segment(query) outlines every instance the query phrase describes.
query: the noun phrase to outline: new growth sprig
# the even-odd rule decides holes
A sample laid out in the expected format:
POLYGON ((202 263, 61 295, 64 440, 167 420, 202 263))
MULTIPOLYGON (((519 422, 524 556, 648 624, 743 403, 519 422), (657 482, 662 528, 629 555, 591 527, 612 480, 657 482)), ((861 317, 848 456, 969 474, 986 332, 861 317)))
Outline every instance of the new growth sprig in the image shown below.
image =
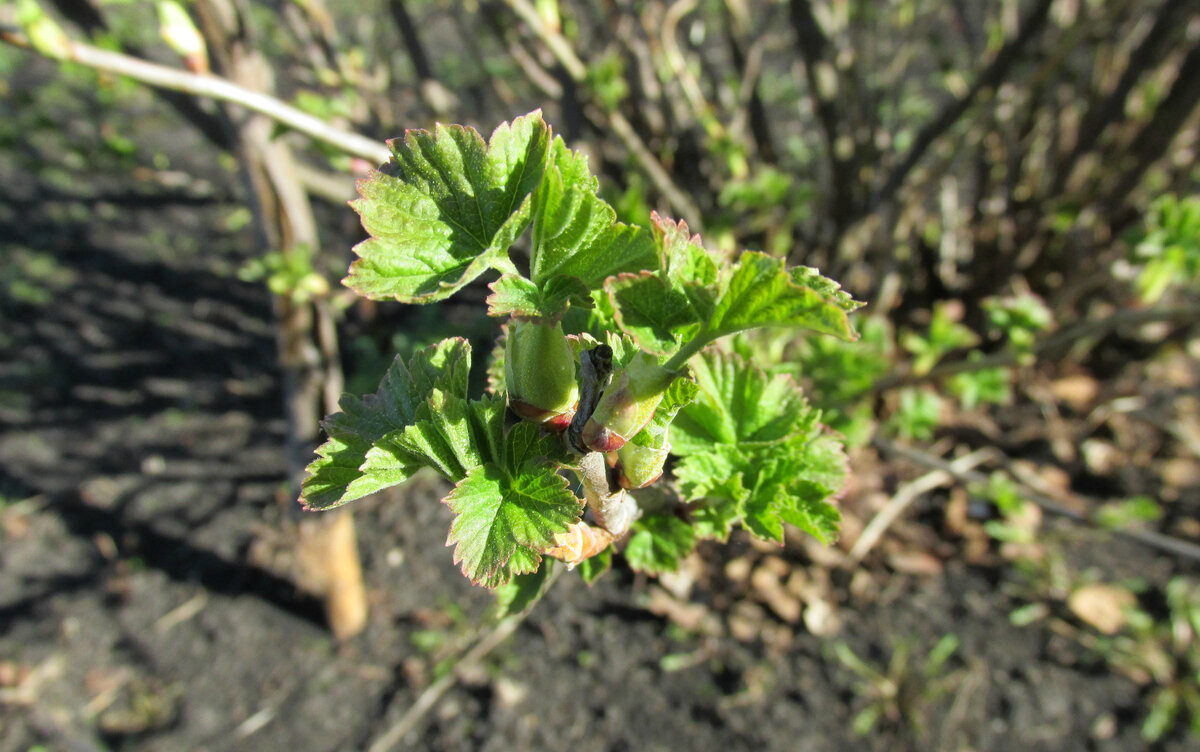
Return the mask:
POLYGON ((762 327, 803 328, 854 341, 848 314, 861 305, 817 271, 749 250, 720 263, 682 223, 654 215, 649 228, 617 222, 582 154, 569 149, 535 111, 498 127, 487 142, 473 128, 439 125, 389 142, 393 158, 358 184, 361 198, 352 203, 371 237, 360 244, 345 284, 366 298, 422 304, 447 298, 485 273, 498 273, 487 301, 489 315, 504 319, 504 344, 493 352, 487 394, 468 395, 471 348, 464 339, 448 339, 392 364, 374 395, 346 397, 324 424, 328 437, 308 471, 300 501, 310 510, 330 509, 402 482, 429 466, 454 486, 444 501, 455 515, 447 542, 470 581, 492 588, 508 584, 536 591, 546 579, 546 556, 579 566, 589 581, 607 568, 614 546, 622 546, 629 566, 652 574, 673 569, 701 538, 725 539, 736 524, 765 539, 782 542, 785 522, 827 541, 837 533, 838 515, 831 503, 845 482, 846 462, 838 436, 826 429, 791 377, 773 376, 713 344, 726 335, 762 327), (528 259, 511 251, 528 232, 528 259), (660 480, 674 457, 674 478, 660 480))

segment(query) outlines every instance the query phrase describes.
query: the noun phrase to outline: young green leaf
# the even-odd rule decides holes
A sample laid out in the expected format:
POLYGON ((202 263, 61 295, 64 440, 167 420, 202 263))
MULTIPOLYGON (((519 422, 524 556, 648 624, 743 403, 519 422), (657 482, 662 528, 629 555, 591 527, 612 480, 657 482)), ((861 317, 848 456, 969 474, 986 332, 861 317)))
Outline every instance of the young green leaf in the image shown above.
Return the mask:
POLYGON ((914 374, 921 375, 930 371, 941 359, 945 354, 956 348, 974 346, 978 341, 978 336, 968 327, 959 322, 960 313, 955 306, 947 304, 938 304, 934 308, 927 333, 923 335, 912 332, 905 332, 900 338, 901 345, 914 356, 912 368, 914 374))
POLYGON ((538 111, 498 126, 487 144, 475 129, 438 124, 433 132, 410 129, 403 138, 390 141, 393 159, 359 183, 361 198, 352 203, 372 237, 354 248, 360 258, 352 264, 345 284, 367 298, 422 303, 444 299, 490 268, 511 268, 507 250, 528 224, 532 215, 531 196, 541 182, 548 156, 551 132, 538 111))
POLYGON ((720 272, 713 258, 701 247, 698 235, 689 237, 687 226, 654 215, 653 229, 660 260, 658 270, 610 277, 605 285, 618 325, 646 351, 661 355, 677 353, 685 342, 693 348, 729 334, 759 327, 790 327, 805 328, 851 341, 858 339, 847 315, 860 306, 835 283, 808 267, 787 268, 783 260, 752 251, 743 252, 732 266, 720 272))
POLYGON ((675 467, 674 474, 679 482, 680 492, 686 499, 698 499, 710 496, 719 497, 740 498, 746 491, 737 472, 745 460, 735 444, 714 444, 702 450, 685 454, 675 467))
POLYGON ((560 319, 572 303, 578 306, 591 307, 592 302, 588 288, 576 278, 559 276, 552 278, 541 286, 516 274, 505 274, 489 286, 493 293, 487 298, 488 315, 497 317, 510 316, 523 319, 553 323, 560 319))
POLYGON ((844 484, 848 466, 839 441, 820 426, 817 412, 809 408, 797 384, 785 375, 770 377, 737 356, 708 351, 690 362, 699 388, 696 399, 681 410, 674 423, 674 452, 684 458, 674 469, 683 496, 692 501, 696 531, 700 536, 726 539, 732 524, 738 520, 756 536, 778 542, 783 540, 783 523, 790 523, 825 542, 837 536, 838 512, 828 502, 844 484))
POLYGON ((493 294, 488 299, 490 316, 510 315, 547 321, 558 321, 571 305, 592 307, 591 289, 596 288, 610 275, 641 269, 654 261, 654 243, 646 230, 616 222, 615 210, 596 194, 598 182, 588 169, 586 157, 567 148, 561 138, 555 138, 550 148, 550 155, 540 183, 531 200, 532 236, 530 280, 511 273, 492 285, 493 294))
POLYGON ((615 210, 596 194, 598 182, 588 168, 586 156, 568 149, 560 138, 556 138, 551 147, 552 161, 534 197, 531 266, 531 278, 539 287, 556 278, 567 277, 576 279, 588 288, 597 287, 609 276, 623 272, 644 269, 654 261, 654 244, 647 230, 617 222, 615 210))
POLYGON ((888 426, 903 437, 925 440, 932 438, 934 431, 940 423, 944 404, 942 398, 936 393, 927 389, 907 388, 900 392, 898 407, 888 426))
POLYGON ((735 471, 747 493, 739 500, 743 525, 758 538, 783 543, 783 523, 788 523, 826 543, 836 538, 840 516, 827 499, 832 498, 844 483, 847 464, 839 442, 825 434, 810 441, 801 438, 741 453, 735 471))
POLYGON ((807 267, 798 267, 789 271, 783 260, 759 252, 747 251, 741 254, 707 324, 708 329, 718 336, 757 327, 783 326, 804 328, 852 341, 858 338, 846 315, 860 306, 831 281, 807 267))
POLYGON ((507 582, 515 575, 534 571, 541 560, 540 552, 554 546, 554 537, 580 518, 581 505, 549 457, 557 457, 561 452, 555 439, 545 436, 533 424, 521 423, 513 427, 505 438, 500 459, 472 468, 444 500, 455 515, 446 545, 455 545, 454 561, 461 564, 463 572, 472 582, 492 588, 507 582))
POLYGON ((461 481, 471 469, 503 455, 505 400, 502 396, 490 395, 468 403, 465 397, 467 384, 460 378, 454 392, 432 388, 426 401, 418 405, 412 422, 402 429, 391 432, 378 439, 367 453, 360 469, 368 476, 390 477, 404 468, 426 466, 431 467, 453 484, 461 481))
POLYGON ((470 404, 470 417, 475 439, 476 450, 484 462, 502 464, 506 455, 506 440, 505 427, 507 415, 506 400, 502 395, 486 395, 479 399, 473 400, 470 404))
POLYGON ((854 300, 850 294, 843 290, 837 282, 820 274, 820 271, 812 267, 798 266, 788 270, 792 280, 795 284, 805 287, 811 288, 827 300, 848 313, 863 307, 864 303, 854 300))
POLYGON ((692 454, 682 459, 674 468, 674 475, 678 481, 681 495, 688 500, 691 517, 696 533, 701 539, 727 540, 734 525, 742 519, 741 502, 750 494, 743 484, 743 476, 738 470, 746 461, 734 446, 717 445, 709 452, 692 454))
POLYGON ((527 611, 543 596, 547 588, 554 565, 554 559, 543 559, 541 565, 533 572, 517 575, 506 584, 495 589, 496 599, 495 610, 496 618, 501 619, 527 611))
POLYGON ((685 521, 671 514, 647 514, 633 524, 633 535, 630 539, 625 550, 626 559, 634 570, 655 574, 677 570, 681 561, 695 548, 697 540, 693 527, 685 521))
POLYGON ((605 285, 618 326, 633 338, 641 349, 656 355, 670 355, 679 350, 682 344, 696 336, 700 328, 701 320, 686 292, 678 286, 649 271, 636 274, 626 273, 608 279, 605 285))
MULTIPOLYGON (((728 494, 699 498, 690 505, 691 515, 694 530, 699 539, 726 542, 735 525, 741 520, 740 504, 734 499, 740 498, 744 491, 739 489, 728 494)), ((740 476, 729 480, 730 485, 740 485, 740 476)))
MULTIPOLYGON (((946 391, 957 397, 964 408, 970 410, 981 404, 1006 404, 1012 400, 1012 383, 1013 370, 1009 368, 985 368, 974 371, 969 371, 955 374, 946 380, 946 391)), ((968 362, 979 361, 982 356, 976 351, 968 355, 968 362)))
POLYGON ((793 455, 793 461, 784 467, 788 497, 778 508, 781 519, 824 543, 830 543, 838 537, 840 514, 828 500, 839 496, 849 474, 849 463, 839 439, 830 433, 822 433, 807 443, 801 451, 793 455))
POLYGON ((365 472, 361 469, 372 446, 386 435, 405 430, 418 419, 418 412, 430 399, 435 390, 450 394, 466 395, 470 358, 470 344, 464 339, 454 337, 415 353, 407 364, 398 356, 383 378, 376 394, 360 398, 345 394, 340 403, 343 411, 332 415, 323 423, 329 438, 317 451, 318 457, 307 469, 308 475, 302 485, 301 503, 309 510, 330 509, 403 481, 425 463, 413 455, 398 456, 392 465, 365 472))
MULTIPOLYGON (((659 275, 665 280, 674 278, 686 286, 692 286, 698 291, 716 284, 719 276, 719 267, 703 246, 699 234, 691 235, 686 222, 662 217, 655 212, 651 214, 651 228, 658 253, 659 275)), ((707 317, 712 300, 703 295, 692 297, 698 314, 707 317)))
POLYGON ((684 343, 696 336, 702 323, 709 317, 719 286, 718 267, 702 246, 698 235, 690 236, 686 223, 663 218, 654 213, 652 217, 652 230, 657 257, 657 269, 619 275, 606 280, 605 289, 618 326, 633 338, 641 349, 657 355, 673 354, 684 343))
POLYGON ((681 456, 708 451, 716 444, 736 445, 777 441, 799 431, 811 432, 820 415, 810 408, 798 384, 786 375, 769 376, 737 356, 711 349, 689 363, 699 391, 674 420, 674 453, 681 456))
POLYGON ((389 433, 379 439, 367 453, 362 469, 366 474, 392 472, 415 461, 434 468, 447 480, 454 482, 462 479, 471 468, 483 463, 477 450, 469 417, 469 405, 464 397, 435 389, 430 394, 427 402, 419 406, 413 423, 400 430, 389 433))
POLYGON ((611 569, 612 563, 613 550, 610 546, 594 556, 583 560, 576 565, 576 569, 587 584, 591 585, 601 576, 611 569))

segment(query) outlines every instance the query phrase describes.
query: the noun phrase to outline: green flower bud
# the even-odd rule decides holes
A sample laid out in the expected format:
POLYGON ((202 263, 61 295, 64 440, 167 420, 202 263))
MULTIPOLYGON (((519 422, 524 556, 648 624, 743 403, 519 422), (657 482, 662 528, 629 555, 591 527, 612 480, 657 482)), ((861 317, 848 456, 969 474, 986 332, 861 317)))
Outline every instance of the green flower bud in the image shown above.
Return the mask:
POLYGON ((661 477, 666 459, 672 446, 668 444, 660 448, 653 448, 633 443, 627 443, 617 451, 620 469, 618 480, 622 487, 630 490, 643 488, 652 484, 661 477))
POLYGON ((510 323, 505 344, 505 379, 510 408, 523 420, 541 424, 553 431, 562 431, 570 424, 578 401, 578 387, 575 371, 575 363, 570 347, 559 323, 552 325, 516 319, 510 323))
POLYGON ((593 451, 609 452, 618 450, 649 423, 673 378, 671 373, 661 367, 653 356, 639 352, 622 371, 615 375, 612 383, 605 391, 598 405, 582 431, 582 440, 593 451))

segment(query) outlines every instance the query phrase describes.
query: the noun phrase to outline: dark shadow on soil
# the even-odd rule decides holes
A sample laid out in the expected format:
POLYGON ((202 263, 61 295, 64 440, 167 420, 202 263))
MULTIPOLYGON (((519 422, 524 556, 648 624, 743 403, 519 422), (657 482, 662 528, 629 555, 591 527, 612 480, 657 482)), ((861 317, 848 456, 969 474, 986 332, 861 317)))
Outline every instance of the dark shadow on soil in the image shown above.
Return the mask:
POLYGON ((101 533, 121 543, 122 557, 135 557, 147 566, 160 570, 176 581, 201 585, 207 592, 229 596, 252 595, 323 629, 325 624, 323 608, 319 600, 297 589, 292 582, 253 565, 231 560, 193 544, 183 537, 170 535, 157 530, 151 523, 127 518, 119 512, 94 508, 77 497, 62 500, 51 506, 73 534, 90 539, 101 533))

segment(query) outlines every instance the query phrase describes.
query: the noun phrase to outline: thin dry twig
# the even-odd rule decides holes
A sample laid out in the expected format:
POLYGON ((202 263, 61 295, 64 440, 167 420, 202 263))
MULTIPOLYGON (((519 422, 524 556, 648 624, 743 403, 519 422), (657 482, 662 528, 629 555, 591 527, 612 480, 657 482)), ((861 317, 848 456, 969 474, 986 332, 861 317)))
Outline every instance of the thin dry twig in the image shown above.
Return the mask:
MULTIPOLYGON (((898 445, 877 435, 872 443, 881 452, 888 455, 899 456, 921 465, 950 474, 959 482, 973 484, 987 484, 989 476, 975 470, 958 468, 952 463, 919 450, 898 445)), ((1117 528, 1110 531, 1114 534, 1180 557, 1200 563, 1200 545, 1152 531, 1127 528, 1117 528)), ((1097 524, 1090 515, 1079 512, 1040 492, 1009 474, 1012 481, 1023 497, 1048 512, 1084 524, 1097 524)), ((1075 494, 1070 495, 1079 501, 1080 508, 1095 508, 1100 505, 1097 501, 1075 494)))
MULTIPOLYGON (((1074 323, 1045 338, 1034 347, 1033 354, 1035 362, 1049 360, 1067 353, 1076 342, 1089 338, 1104 336, 1118 329, 1160 322, 1194 322, 1200 318, 1200 306, 1168 305, 1143 309, 1123 309, 1101 319, 1088 319, 1074 323)), ((872 392, 878 394, 895 388, 931 382, 948 376, 994 368, 1006 368, 1022 365, 1016 352, 1005 350, 977 359, 944 360, 925 374, 900 373, 877 380, 871 387, 872 392)))
POLYGON ((164 634, 180 624, 193 618, 203 611, 208 601, 207 594, 201 592, 157 619, 152 626, 152 630, 157 634, 164 634))
POLYGON ((716 137, 722 135, 723 128, 715 118, 705 116, 713 110, 702 90, 700 84, 690 69, 683 53, 680 49, 677 38, 678 27, 683 18, 694 11, 698 4, 698 0, 676 0, 667 10, 662 19, 661 34, 661 44, 667 63, 671 68, 680 87, 692 111, 693 117, 707 129, 716 128, 710 131, 710 135, 716 137))
MULTIPOLYGON (((407 734, 414 730, 429 711, 435 707, 440 699, 492 651, 506 640, 527 617, 532 612, 531 608, 523 612, 506 617, 484 633, 473 646, 458 659, 447 673, 426 688, 402 717, 369 745, 366 752, 389 752, 399 744, 407 734)), ((563 569, 555 568, 544 588, 548 590, 558 578, 563 569)))
POLYGON ((957 122, 984 93, 995 89, 1006 79, 1011 69, 1045 25, 1053 4, 1052 0, 1038 0, 1037 4, 1029 11, 1020 25, 1017 35, 1002 46, 988 65, 982 70, 966 93, 946 104, 933 119, 920 130, 914 139, 912 145, 901 161, 892 168, 878 191, 872 197, 867 208, 871 212, 891 199, 903 185, 908 175, 916 166, 930 147, 957 122))
MULTIPOLYGON (((193 74, 187 71, 153 63, 120 53, 101 49, 78 41, 71 41, 65 59, 98 70, 127 77, 148 85, 233 103, 262 114, 305 135, 377 164, 388 161, 391 153, 386 144, 355 133, 337 128, 274 97, 239 86, 218 76, 193 74)), ((26 49, 33 49, 23 33, 4 28, 0 33, 0 42, 26 49)))
MULTIPOLYGON (((661 163, 652 153, 627 119, 619 111, 606 109, 605 114, 609 126, 635 158, 659 191, 695 232, 702 228, 701 211, 674 182, 661 163)), ((578 83, 586 81, 587 65, 577 55, 569 42, 556 30, 549 27, 531 3, 526 0, 504 0, 508 5, 535 33, 571 78, 578 83)))
POLYGON ((15 687, 0 687, 0 706, 7 705, 34 706, 38 704, 40 699, 39 690, 46 684, 62 675, 65 663, 64 657, 60 654, 54 654, 40 663, 15 687))
POLYGON ((952 473, 960 473, 969 470, 990 459, 994 459, 998 453, 994 448, 985 447, 948 463, 948 469, 935 469, 904 485, 894 494, 885 507, 874 516, 865 528, 847 556, 853 564, 861 561, 898 517, 918 498, 941 486, 951 483, 957 476, 952 473))

